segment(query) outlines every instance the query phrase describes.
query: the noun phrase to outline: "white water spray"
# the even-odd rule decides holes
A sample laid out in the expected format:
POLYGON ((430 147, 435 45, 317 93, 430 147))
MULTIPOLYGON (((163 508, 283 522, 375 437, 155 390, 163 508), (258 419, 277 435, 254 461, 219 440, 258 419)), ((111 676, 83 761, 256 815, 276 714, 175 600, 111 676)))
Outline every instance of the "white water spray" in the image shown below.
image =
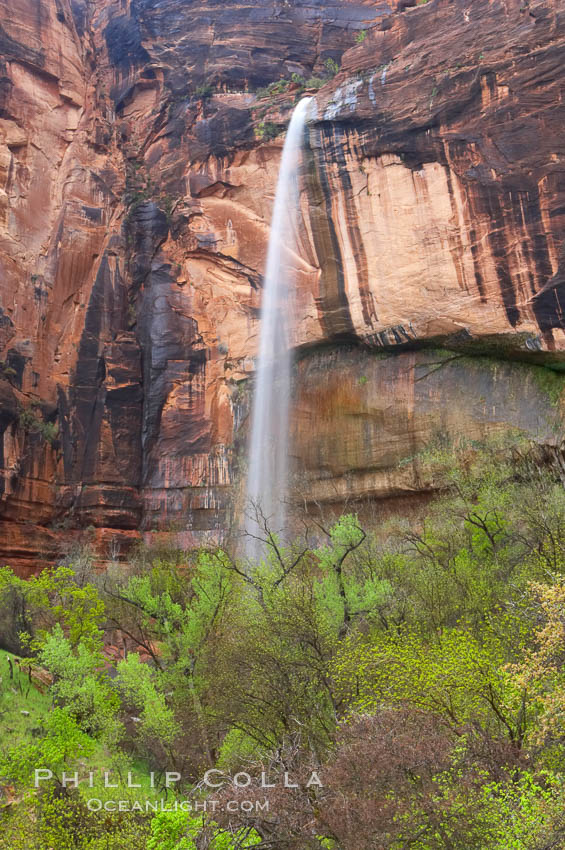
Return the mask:
POLYGON ((252 412, 247 488, 246 553, 249 558, 260 557, 263 545, 254 538, 264 537, 264 530, 256 520, 262 516, 267 520, 270 531, 279 534, 284 530, 286 512, 285 507, 289 469, 288 436, 291 366, 291 356, 288 321, 291 314, 294 288, 290 264, 296 245, 296 223, 299 200, 298 181, 301 149, 308 108, 311 98, 303 98, 295 108, 288 129, 283 150, 272 218, 260 320, 260 337, 252 412))

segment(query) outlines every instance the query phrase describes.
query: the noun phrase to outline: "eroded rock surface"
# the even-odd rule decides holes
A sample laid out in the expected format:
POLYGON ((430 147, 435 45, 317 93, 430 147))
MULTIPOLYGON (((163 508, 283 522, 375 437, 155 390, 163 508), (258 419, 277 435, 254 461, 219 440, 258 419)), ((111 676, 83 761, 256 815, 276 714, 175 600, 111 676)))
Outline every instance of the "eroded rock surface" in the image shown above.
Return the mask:
POLYGON ((246 422, 270 219, 285 124, 302 90, 317 96, 308 135, 298 249, 293 255, 298 291, 293 305, 294 343, 299 352, 293 450, 304 470, 301 495, 322 500, 416 495, 430 487, 410 464, 396 465, 441 430, 457 435, 515 426, 541 442, 559 444, 558 389, 549 397, 534 390, 536 370, 563 363, 565 173, 563 82, 565 15, 558 0, 432 0, 425 4, 355 0, 237 3, 166 0, 0 0, 0 424, 2 452, 0 558, 29 573, 76 543, 85 527, 104 558, 125 550, 139 535, 173 530, 183 545, 225 532, 241 499, 246 422), (419 379, 426 347, 441 345, 457 357, 428 382, 419 379), (484 354, 503 361, 494 378, 484 354))

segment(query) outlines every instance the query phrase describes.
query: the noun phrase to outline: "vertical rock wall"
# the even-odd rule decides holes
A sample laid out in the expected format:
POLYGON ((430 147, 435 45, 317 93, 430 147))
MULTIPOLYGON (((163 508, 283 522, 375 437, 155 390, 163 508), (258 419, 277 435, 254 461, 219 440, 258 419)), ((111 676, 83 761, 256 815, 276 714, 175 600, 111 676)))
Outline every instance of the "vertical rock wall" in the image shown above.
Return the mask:
POLYGON ((181 545, 225 533, 233 517, 244 467, 245 430, 270 217, 285 124, 300 91, 319 89, 308 137, 299 249, 291 259, 297 275, 294 343, 300 355, 293 433, 296 455, 304 472, 300 495, 334 502, 351 497, 384 499, 429 490, 414 466, 394 466, 441 429, 454 434, 516 426, 540 441, 559 445, 559 387, 540 395, 522 369, 561 368, 563 343, 564 123, 561 71, 565 57, 565 18, 557 0, 404 3, 352 1, 231 4, 174 0, 24 0, 16 5, 0 1, 0 558, 26 572, 41 568, 85 536, 96 543, 102 559, 157 531, 174 532, 181 545), (440 371, 431 384, 419 379, 428 354, 414 351, 440 345, 460 359, 440 371), (494 375, 484 356, 506 361, 494 375))

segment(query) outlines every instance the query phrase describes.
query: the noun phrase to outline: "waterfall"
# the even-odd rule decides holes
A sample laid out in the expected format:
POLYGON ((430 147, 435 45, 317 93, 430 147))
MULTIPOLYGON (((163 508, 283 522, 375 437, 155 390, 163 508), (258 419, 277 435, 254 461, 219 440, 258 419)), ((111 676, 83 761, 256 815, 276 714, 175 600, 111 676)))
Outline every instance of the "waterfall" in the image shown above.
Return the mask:
POLYGON ((246 555, 251 558, 260 558, 263 546, 251 537, 262 533, 255 514, 258 509, 268 521, 270 530, 279 534, 285 528, 285 506, 289 469, 288 435, 291 369, 291 353, 288 322, 292 312, 294 285, 290 265, 296 246, 296 223, 299 200, 298 181, 301 150, 310 97, 301 100, 294 110, 288 129, 283 150, 272 218, 260 318, 260 336, 252 411, 249 450, 249 467, 247 483, 246 555))

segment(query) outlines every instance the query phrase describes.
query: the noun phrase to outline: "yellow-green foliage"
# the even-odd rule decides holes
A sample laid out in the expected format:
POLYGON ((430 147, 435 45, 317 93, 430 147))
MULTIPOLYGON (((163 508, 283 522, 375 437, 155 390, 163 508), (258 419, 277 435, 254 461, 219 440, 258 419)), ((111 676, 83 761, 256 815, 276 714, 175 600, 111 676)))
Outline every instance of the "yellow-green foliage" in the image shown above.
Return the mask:
MULTIPOLYGON (((434 469, 441 492, 418 523, 392 522, 369 530, 353 512, 329 522, 322 512, 304 516, 306 535, 286 544, 266 526, 264 556, 252 564, 226 546, 181 553, 140 549, 129 562, 99 577, 89 567, 53 569, 25 583, 6 568, 0 571, 0 601, 4 642, 21 643, 34 664, 50 671, 54 683, 44 695, 34 690, 24 669, 10 678, 6 655, 0 655, 0 728, 5 742, 0 771, 17 801, 3 812, 0 850, 101 850, 114 847, 156 850, 234 850, 261 842, 273 850, 405 850, 536 850, 562 846, 564 789, 565 649, 565 493, 557 466, 522 439, 452 445, 440 438, 413 462, 434 469), (134 771, 143 788, 119 791, 122 798, 161 796, 162 788, 150 788, 149 775, 178 769, 182 782, 166 799, 192 793, 201 802, 207 792, 197 782, 208 768, 281 778, 294 771, 299 786, 290 793, 275 783, 275 814, 163 812, 156 816, 86 812, 86 789, 64 789, 61 772, 84 768, 85 763, 95 771, 95 797, 109 801, 114 791, 101 787, 102 770, 134 771), (30 765, 50 767, 56 776, 52 793, 31 788, 30 765), (119 632, 128 652, 111 665, 102 652, 105 640, 119 632), (305 785, 310 771, 320 771, 327 783, 322 789, 305 785)), ((238 790, 255 800, 253 787, 238 790)))
MULTIPOLYGON (((495 626, 482 629, 479 638, 464 628, 444 629, 440 636, 424 636, 415 631, 402 628, 396 633, 378 633, 365 640, 359 636, 349 636, 333 661, 333 671, 339 691, 353 712, 372 713, 383 705, 411 705, 440 715, 458 730, 471 723, 497 735, 508 735, 519 740, 523 726, 524 690, 512 678, 506 666, 511 654, 502 621, 498 621, 495 626)), ((513 651, 518 653, 520 646, 514 646, 513 651)))

